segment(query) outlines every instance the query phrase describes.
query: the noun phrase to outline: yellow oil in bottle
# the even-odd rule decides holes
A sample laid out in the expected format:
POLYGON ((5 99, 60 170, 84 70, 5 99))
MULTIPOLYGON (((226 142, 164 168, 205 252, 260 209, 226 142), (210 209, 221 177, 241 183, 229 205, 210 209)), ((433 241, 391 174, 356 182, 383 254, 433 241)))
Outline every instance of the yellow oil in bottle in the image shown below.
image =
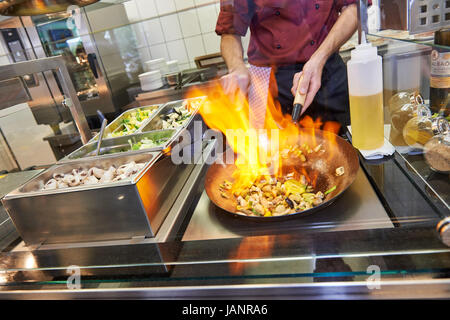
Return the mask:
POLYGON ((380 148, 384 143, 384 130, 383 107, 383 97, 382 92, 378 93, 378 94, 366 96, 352 96, 351 94, 349 98, 350 102, 351 128, 352 128, 352 143, 356 148, 364 150, 370 150, 380 148))

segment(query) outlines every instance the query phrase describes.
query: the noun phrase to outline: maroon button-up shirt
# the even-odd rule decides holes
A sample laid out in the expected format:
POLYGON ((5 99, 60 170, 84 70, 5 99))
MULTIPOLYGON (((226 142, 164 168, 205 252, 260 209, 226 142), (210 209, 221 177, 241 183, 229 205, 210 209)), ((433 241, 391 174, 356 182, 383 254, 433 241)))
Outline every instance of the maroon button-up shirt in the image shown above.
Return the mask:
POLYGON ((249 27, 251 33, 249 47, 247 53, 249 62, 254 65, 261 66, 275 65, 280 66, 308 61, 311 56, 327 36, 337 19, 343 7, 355 3, 357 0, 221 0, 221 7, 216 27, 217 35, 228 34, 236 34, 244 37, 249 27))

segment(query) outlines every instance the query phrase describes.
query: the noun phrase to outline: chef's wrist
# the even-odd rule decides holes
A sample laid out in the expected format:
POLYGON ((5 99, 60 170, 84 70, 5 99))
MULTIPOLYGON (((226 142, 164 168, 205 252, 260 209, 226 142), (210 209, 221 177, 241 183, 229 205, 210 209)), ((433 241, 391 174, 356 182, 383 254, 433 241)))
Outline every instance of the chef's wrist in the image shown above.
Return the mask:
POLYGON ((232 73, 248 73, 248 70, 244 63, 243 62, 238 64, 237 64, 229 68, 229 72, 232 73))
POLYGON ((330 56, 328 53, 323 51, 318 50, 311 56, 310 60, 312 60, 318 65, 322 67, 323 67, 330 56))

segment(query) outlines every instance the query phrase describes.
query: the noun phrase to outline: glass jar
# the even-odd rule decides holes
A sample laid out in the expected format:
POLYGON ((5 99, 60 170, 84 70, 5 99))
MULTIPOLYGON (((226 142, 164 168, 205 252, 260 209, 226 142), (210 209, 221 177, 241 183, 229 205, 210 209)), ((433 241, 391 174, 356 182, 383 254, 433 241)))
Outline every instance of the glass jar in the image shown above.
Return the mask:
POLYGON ((399 92, 391 97, 389 100, 389 112, 391 116, 397 111, 405 105, 408 104, 417 105, 421 105, 425 102, 424 101, 422 97, 419 93, 415 92, 399 92))
POLYGON ((395 146, 407 146, 407 143, 404 141, 402 132, 405 125, 410 119, 414 117, 422 114, 422 111, 417 110, 418 106, 423 106, 423 98, 418 92, 406 91, 404 92, 399 92, 391 97, 388 102, 389 119, 391 124, 391 129, 389 135, 389 141, 395 146))
POLYGON ((434 171, 445 173, 450 173, 450 132, 449 132, 435 136, 428 141, 425 145, 424 150, 424 156, 427 163, 434 171))
POLYGON ((407 122, 403 129, 403 137, 406 143, 411 147, 418 149, 423 149, 425 144, 432 138, 437 135, 444 134, 450 131, 450 127, 449 123, 445 118, 441 117, 420 116, 416 116, 407 122))
POLYGON ((407 122, 411 119, 415 117, 431 117, 431 111, 426 105, 422 104, 410 103, 406 103, 395 111, 391 116, 391 123, 393 128, 399 132, 402 132, 407 122))

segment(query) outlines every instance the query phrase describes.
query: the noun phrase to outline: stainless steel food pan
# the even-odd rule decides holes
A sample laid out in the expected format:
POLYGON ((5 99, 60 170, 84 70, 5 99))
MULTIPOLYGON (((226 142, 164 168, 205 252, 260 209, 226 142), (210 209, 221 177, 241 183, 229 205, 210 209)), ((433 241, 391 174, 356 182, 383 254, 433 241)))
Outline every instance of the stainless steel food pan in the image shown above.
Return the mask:
MULTIPOLYGON (((197 97, 194 98, 169 102, 162 106, 157 112, 157 114, 138 130, 140 132, 146 132, 155 130, 159 130, 163 129, 163 124, 162 120, 163 120, 165 116, 173 112, 175 107, 181 107, 184 101, 195 100, 201 100, 205 101, 206 97, 197 97)), ((198 113, 198 108, 192 109, 192 113, 188 121, 182 126, 175 129, 178 130, 189 129, 193 126, 194 120, 198 118, 201 119, 200 115, 198 113)))
POLYGON ((91 142, 81 147, 62 159, 57 162, 62 163, 77 161, 80 159, 101 159, 113 156, 117 156, 120 152, 121 156, 125 156, 147 152, 158 152, 166 149, 176 142, 177 134, 176 136, 177 131, 173 129, 169 129, 165 130, 159 130, 148 132, 131 134, 131 135, 119 137, 103 140, 101 146, 98 157, 95 154, 97 146, 97 142, 91 142), (160 145, 150 148, 139 150, 132 150, 132 145, 140 141, 145 138, 156 141, 157 140, 164 140, 160 145))
POLYGON ((165 195, 170 187, 167 183, 168 173, 173 170, 171 161, 156 161, 161 157, 161 153, 142 153, 144 154, 115 157, 99 160, 85 160, 77 162, 55 165, 37 176, 25 184, 5 196, 2 201, 17 230, 27 245, 83 242, 153 237, 164 219, 168 211, 160 210, 165 195), (79 168, 89 168, 95 166, 102 168, 108 168, 112 165, 117 166, 133 161, 138 163, 145 162, 145 167, 132 177, 126 180, 96 185, 72 187, 54 190, 41 190, 42 183, 53 177, 53 173, 66 173, 79 168), (162 162, 165 166, 157 166, 162 162))
MULTIPOLYGON (((130 109, 124 112, 110 123, 105 129, 104 132, 104 138, 102 139, 112 139, 110 138, 106 138, 108 134, 115 132, 116 130, 120 130, 124 128, 122 121, 124 119, 129 115, 139 109, 146 111, 149 110, 149 111, 153 110, 153 112, 148 119, 145 120, 141 125, 142 128, 144 126, 156 115, 163 105, 164 104, 154 104, 156 105, 152 105, 146 106, 130 109)), ((99 134, 96 134, 90 141, 90 142, 95 141, 98 139, 99 134)))

